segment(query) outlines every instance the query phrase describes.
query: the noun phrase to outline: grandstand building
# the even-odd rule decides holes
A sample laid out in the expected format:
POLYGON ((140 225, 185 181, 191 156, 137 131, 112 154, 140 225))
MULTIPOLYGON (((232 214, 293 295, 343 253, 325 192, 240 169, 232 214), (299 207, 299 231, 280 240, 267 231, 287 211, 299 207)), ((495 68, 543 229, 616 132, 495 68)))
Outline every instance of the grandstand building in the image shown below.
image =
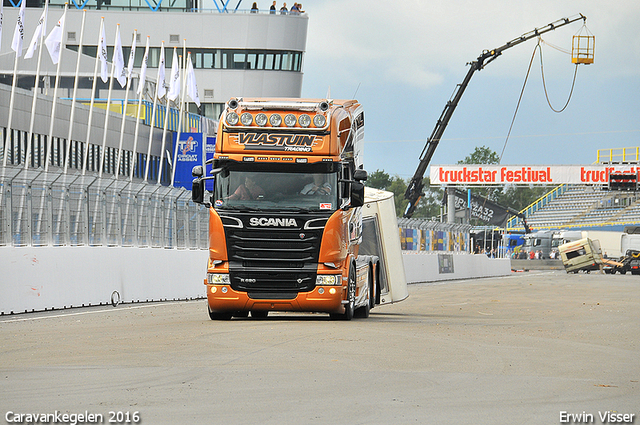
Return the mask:
MULTIPOLYGON (((564 184, 555 188, 522 211, 525 215, 527 222, 532 229, 540 230, 553 229, 594 229, 616 231, 623 231, 625 226, 636 225, 640 224, 640 198, 635 186, 627 190, 612 190, 608 184, 580 185, 572 185, 564 184)), ((598 150, 596 164, 621 164, 640 165, 640 147, 609 149, 598 150)), ((513 231, 524 230, 520 218, 512 217, 507 224, 507 230, 513 231)))

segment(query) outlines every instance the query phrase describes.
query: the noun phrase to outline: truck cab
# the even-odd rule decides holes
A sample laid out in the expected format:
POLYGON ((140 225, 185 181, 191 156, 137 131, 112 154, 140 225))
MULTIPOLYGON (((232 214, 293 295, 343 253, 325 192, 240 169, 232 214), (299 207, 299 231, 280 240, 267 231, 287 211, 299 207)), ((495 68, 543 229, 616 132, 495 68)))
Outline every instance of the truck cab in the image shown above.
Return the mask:
POLYGON ((364 111, 357 101, 282 99, 231 99, 227 104, 219 123, 216 151, 211 162, 211 176, 205 176, 203 167, 194 167, 193 200, 209 207, 210 252, 206 280, 209 314, 212 319, 228 319, 234 316, 264 317, 271 311, 304 311, 329 313, 332 318, 351 319, 354 315, 366 317, 379 299, 380 283, 376 280, 380 259, 374 255, 360 255, 359 250, 362 240, 362 208, 365 200, 364 181, 367 175, 361 162, 364 131, 364 111), (204 195, 206 179, 214 179, 212 195, 204 195))

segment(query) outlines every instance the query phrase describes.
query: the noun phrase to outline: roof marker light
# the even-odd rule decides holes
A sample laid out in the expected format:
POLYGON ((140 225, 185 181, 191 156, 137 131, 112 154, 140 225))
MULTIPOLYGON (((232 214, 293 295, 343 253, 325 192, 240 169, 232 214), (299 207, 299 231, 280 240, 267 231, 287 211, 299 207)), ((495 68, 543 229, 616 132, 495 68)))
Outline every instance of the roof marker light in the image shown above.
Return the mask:
POLYGON ((310 126, 311 122, 311 118, 307 114, 303 114, 299 116, 298 121, 301 127, 302 127, 306 128, 310 126))
POLYGON ((313 119, 314 126, 318 128, 323 128, 326 124, 326 120, 325 116, 321 115, 315 115, 313 119))
POLYGON ((286 114, 284 118, 285 125, 288 127, 292 127, 296 125, 297 120, 294 114, 286 114))
POLYGON ((251 125, 253 121, 253 117, 250 113, 246 112, 245 112, 241 114, 240 118, 240 122, 245 126, 249 126, 251 125))
POLYGON ((269 123, 274 127, 278 127, 281 125, 282 121, 282 117, 278 114, 272 114, 269 119, 269 123))
POLYGON ((238 114, 232 111, 230 112, 228 112, 226 116, 226 121, 229 125, 233 126, 237 125, 239 121, 239 117, 238 114))
POLYGON ((263 127, 265 126, 268 120, 267 116, 263 113, 258 113, 255 118, 255 121, 258 126, 263 127))

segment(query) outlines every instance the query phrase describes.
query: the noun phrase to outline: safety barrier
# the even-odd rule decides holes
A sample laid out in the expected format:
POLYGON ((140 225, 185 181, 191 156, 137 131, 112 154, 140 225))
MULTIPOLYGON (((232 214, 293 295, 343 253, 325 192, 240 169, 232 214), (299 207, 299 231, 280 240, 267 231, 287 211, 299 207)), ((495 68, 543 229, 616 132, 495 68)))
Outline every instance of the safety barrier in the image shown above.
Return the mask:
POLYGON ((407 251, 429 252, 436 251, 459 252, 470 252, 470 237, 469 233, 471 226, 464 224, 456 224, 439 222, 426 219, 411 219, 399 218, 398 224, 401 242, 402 250, 407 251))
POLYGON ((208 245, 208 215, 202 212, 204 207, 192 203, 190 192, 184 189, 164 186, 94 175, 83 175, 77 171, 69 174, 47 173, 41 170, 25 169, 7 166, 0 177, 0 246, 112 246, 190 249, 206 249, 208 245))

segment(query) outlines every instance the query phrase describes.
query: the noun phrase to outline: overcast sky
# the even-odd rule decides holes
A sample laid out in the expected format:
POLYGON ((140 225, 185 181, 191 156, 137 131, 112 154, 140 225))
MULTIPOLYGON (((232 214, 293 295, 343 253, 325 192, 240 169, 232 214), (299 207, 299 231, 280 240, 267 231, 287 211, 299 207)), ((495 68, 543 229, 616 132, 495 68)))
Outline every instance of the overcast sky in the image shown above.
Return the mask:
MULTIPOLYGON (((543 88, 539 53, 535 58, 516 120, 502 159, 502 164, 589 164, 595 162, 597 150, 640 146, 640 2, 636 0, 605 2, 601 0, 485 0, 481 2, 465 0, 406 0, 402 2, 373 2, 365 0, 307 0, 302 4, 309 16, 309 28, 304 70, 303 97, 326 97, 329 89, 332 98, 357 98, 365 106, 365 165, 369 172, 381 169, 404 178, 412 176, 418 164, 420 153, 457 84, 461 83, 468 69, 466 64, 476 59, 483 51, 501 46, 516 37, 554 21, 581 13, 587 17, 586 27, 596 38, 595 64, 579 66, 574 91, 567 109, 562 113, 554 113, 548 105, 543 88)), ((501 154, 537 40, 533 39, 510 49, 480 72, 475 73, 440 142, 431 164, 453 164, 471 154, 476 146, 486 146, 501 154)), ((572 36, 584 32, 581 20, 545 34, 542 51, 547 92, 553 108, 560 109, 569 97, 575 68, 569 55, 549 46, 556 46, 570 52, 572 36)))

